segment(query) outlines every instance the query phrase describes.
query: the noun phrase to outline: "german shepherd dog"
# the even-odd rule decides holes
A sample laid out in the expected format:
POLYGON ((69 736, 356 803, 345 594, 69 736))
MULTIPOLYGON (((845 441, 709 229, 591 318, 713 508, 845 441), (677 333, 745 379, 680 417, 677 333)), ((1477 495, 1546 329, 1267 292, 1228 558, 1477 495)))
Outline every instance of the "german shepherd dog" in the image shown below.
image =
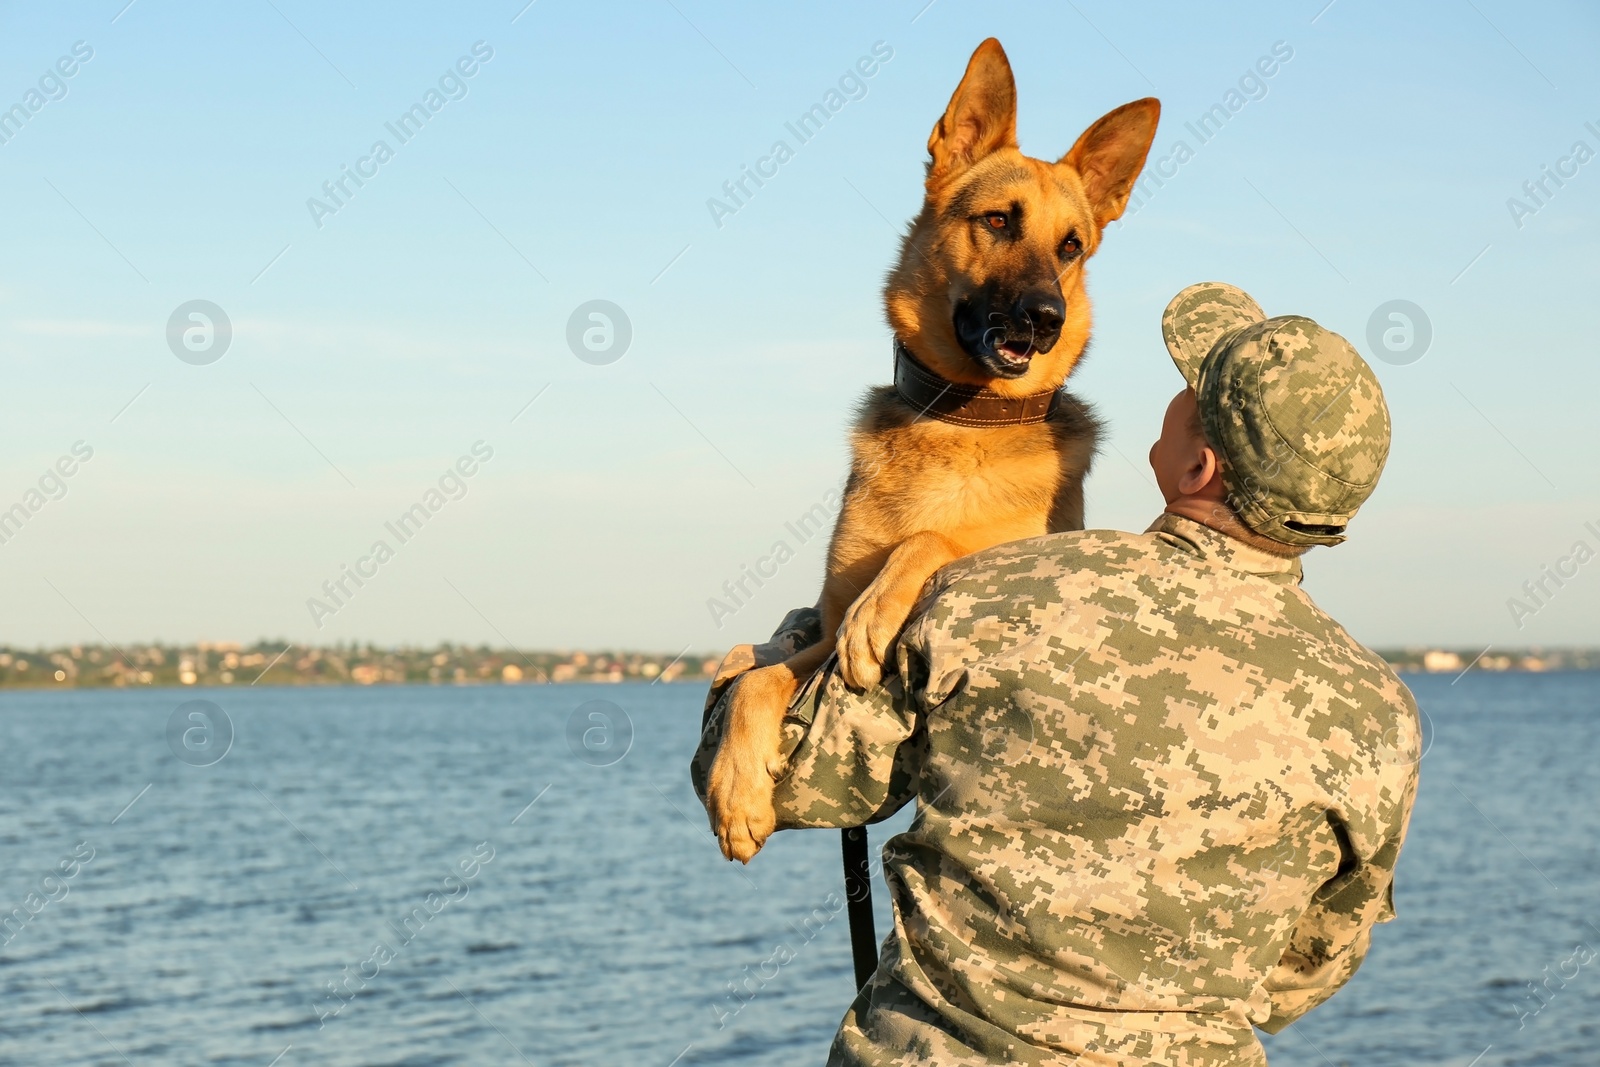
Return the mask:
POLYGON ((997 543, 1083 527, 1083 487, 1100 431, 1088 407, 1060 389, 1086 349, 1091 325, 1084 271, 1108 224, 1121 216, 1155 135, 1160 103, 1151 97, 1123 105, 1098 120, 1054 164, 1021 154, 1016 141, 1016 89, 1009 61, 992 37, 979 46, 929 140, 924 204, 905 236, 884 290, 887 318, 896 339, 897 385, 873 389, 862 401, 852 433, 852 466, 830 543, 820 604, 823 640, 776 664, 749 671, 737 678, 708 786, 707 808, 724 856, 748 863, 774 829, 773 787, 783 768, 781 721, 797 689, 837 649, 839 674, 851 688, 868 688, 880 680, 883 661, 929 578, 944 564, 997 543))

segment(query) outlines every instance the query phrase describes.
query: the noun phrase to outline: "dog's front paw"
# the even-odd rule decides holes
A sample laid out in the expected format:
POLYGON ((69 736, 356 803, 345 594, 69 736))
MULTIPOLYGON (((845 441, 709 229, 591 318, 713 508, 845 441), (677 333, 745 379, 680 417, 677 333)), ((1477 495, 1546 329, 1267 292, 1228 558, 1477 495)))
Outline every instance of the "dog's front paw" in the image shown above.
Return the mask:
POLYGON ((776 818, 773 803, 774 776, 758 761, 737 758, 734 753, 720 752, 713 765, 707 788, 707 809, 724 858, 748 864, 774 831, 776 818))
POLYGON ((859 627, 851 628, 848 618, 840 632, 837 649, 839 675, 849 687, 860 691, 874 686, 882 679, 881 655, 874 655, 866 630, 859 627))
POLYGON ((839 672, 846 684, 855 689, 865 689, 876 685, 882 678, 882 666, 890 647, 909 613, 909 608, 892 604, 873 587, 869 586, 868 590, 849 608, 840 627, 837 644, 839 672))

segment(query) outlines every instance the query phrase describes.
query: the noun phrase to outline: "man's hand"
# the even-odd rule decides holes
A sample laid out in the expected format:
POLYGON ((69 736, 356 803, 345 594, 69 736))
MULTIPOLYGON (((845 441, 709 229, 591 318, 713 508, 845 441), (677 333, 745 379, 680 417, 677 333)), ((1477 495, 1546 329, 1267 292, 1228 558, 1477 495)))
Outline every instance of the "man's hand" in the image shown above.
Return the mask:
POLYGON ((703 711, 708 714, 712 710, 728 685, 743 673, 763 664, 759 662, 757 650, 759 646, 752 644, 741 644, 733 647, 724 657, 719 665, 708 692, 703 711))
POLYGON ((709 714, 729 684, 746 671, 775 664, 816 643, 821 639, 821 614, 816 607, 802 607, 789 611, 769 640, 761 644, 739 644, 730 649, 719 666, 707 696, 703 711, 709 714))

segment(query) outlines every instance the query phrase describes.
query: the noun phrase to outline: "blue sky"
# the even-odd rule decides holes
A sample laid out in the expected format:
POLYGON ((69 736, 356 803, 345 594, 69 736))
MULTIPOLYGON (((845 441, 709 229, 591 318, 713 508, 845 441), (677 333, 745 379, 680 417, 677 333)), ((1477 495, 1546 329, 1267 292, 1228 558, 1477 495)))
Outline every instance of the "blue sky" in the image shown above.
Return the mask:
POLYGON ((1095 118, 1126 100, 1157 94, 1165 108, 1156 157, 1186 140, 1193 155, 1110 235, 1088 270, 1097 319, 1092 353, 1071 384, 1107 418, 1110 436, 1088 484, 1090 525, 1142 529, 1160 509, 1143 457, 1178 381, 1159 340, 1159 311, 1183 285, 1212 277, 1244 286, 1272 313, 1307 313, 1362 347, 1375 308, 1401 298, 1423 308, 1434 336, 1415 363, 1376 362, 1397 427, 1388 473, 1343 546, 1307 557, 1308 589, 1371 644, 1600 644, 1600 560, 1586 564, 1519 621, 1506 603, 1583 540, 1600 551, 1593 302, 1600 161, 1573 161, 1575 141, 1600 151, 1596 10, 1573 2, 1529 11, 1501 0, 1388 7, 1361 0, 1280 4, 817 4, 785 9, 682 0, 611 4, 311 5, 298 0, 216 5, 114 0, 0 12, 0 107, 41 102, 0 147, 0 192, 9 208, 0 272, 0 509, 21 501, 80 440, 94 452, 0 549, 0 642, 283 638, 711 650, 765 633, 788 607, 813 601, 822 570, 821 538, 801 545, 784 526, 841 484, 848 413, 858 393, 890 375, 879 289, 901 226, 918 208, 925 141, 977 42, 998 35, 1017 73, 1023 151, 1053 159, 1095 118), (734 214, 715 221, 706 204, 877 45, 893 57, 734 214), (599 298, 623 308, 633 333, 626 353, 603 366, 576 359, 566 339, 573 310, 599 298), (221 359, 195 366, 168 348, 167 319, 193 299, 221 306, 233 335, 221 359), (706 602, 781 539, 796 557, 719 628, 706 602), (1293 53, 1206 144, 1185 130, 1279 44, 1293 53), (480 441, 492 453, 409 541, 385 531, 480 441), (394 551, 336 612, 315 625, 306 603, 383 538, 394 551), (385 128, 433 88, 442 107, 403 145, 385 128), (371 175, 315 220, 306 202, 358 164, 371 175), (1533 204, 1521 188, 1549 166, 1577 171, 1533 204), (361 164, 381 138, 393 158, 361 164))

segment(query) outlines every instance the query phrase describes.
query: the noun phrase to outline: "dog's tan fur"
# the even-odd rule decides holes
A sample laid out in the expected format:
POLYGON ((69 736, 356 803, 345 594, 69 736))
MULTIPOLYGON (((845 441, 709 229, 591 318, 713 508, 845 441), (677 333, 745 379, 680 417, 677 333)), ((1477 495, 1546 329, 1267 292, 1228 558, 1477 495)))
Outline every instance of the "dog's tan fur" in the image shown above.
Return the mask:
MULTIPOLYGON (((883 660, 929 577, 954 559, 996 544, 1049 532, 1083 528, 1083 483, 1096 443, 1097 425, 1085 406, 1068 396, 1049 421, 1033 425, 966 427, 926 418, 887 386, 864 397, 852 437, 852 467, 830 546, 821 601, 823 640, 782 663, 746 672, 735 683, 725 730, 708 784, 708 808, 724 854, 747 863, 774 829, 772 789, 783 769, 780 723, 797 688, 838 648, 840 675, 854 688, 878 683, 883 660)), ((1155 132, 1160 104, 1151 98, 1124 105, 1098 120, 1056 164, 1024 156, 1015 137, 1015 88, 1009 64, 997 40, 981 43, 930 140, 925 204, 910 228, 885 288, 887 316, 894 333, 920 361, 949 381, 981 386, 1001 395, 1024 396, 1052 390, 1064 383, 1083 353, 1091 329, 1083 266, 1097 248, 1105 226, 1122 214, 1155 132), (991 375, 961 348, 951 310, 990 279, 1041 271, 1057 277, 1066 312, 1059 338, 1047 352, 1035 352, 1026 373, 1011 379, 991 375), (981 229, 995 213, 1014 211, 1029 221, 1021 240, 999 245, 981 229), (1060 254, 1069 233, 1077 236, 1082 252, 1064 263, 1060 254)))

